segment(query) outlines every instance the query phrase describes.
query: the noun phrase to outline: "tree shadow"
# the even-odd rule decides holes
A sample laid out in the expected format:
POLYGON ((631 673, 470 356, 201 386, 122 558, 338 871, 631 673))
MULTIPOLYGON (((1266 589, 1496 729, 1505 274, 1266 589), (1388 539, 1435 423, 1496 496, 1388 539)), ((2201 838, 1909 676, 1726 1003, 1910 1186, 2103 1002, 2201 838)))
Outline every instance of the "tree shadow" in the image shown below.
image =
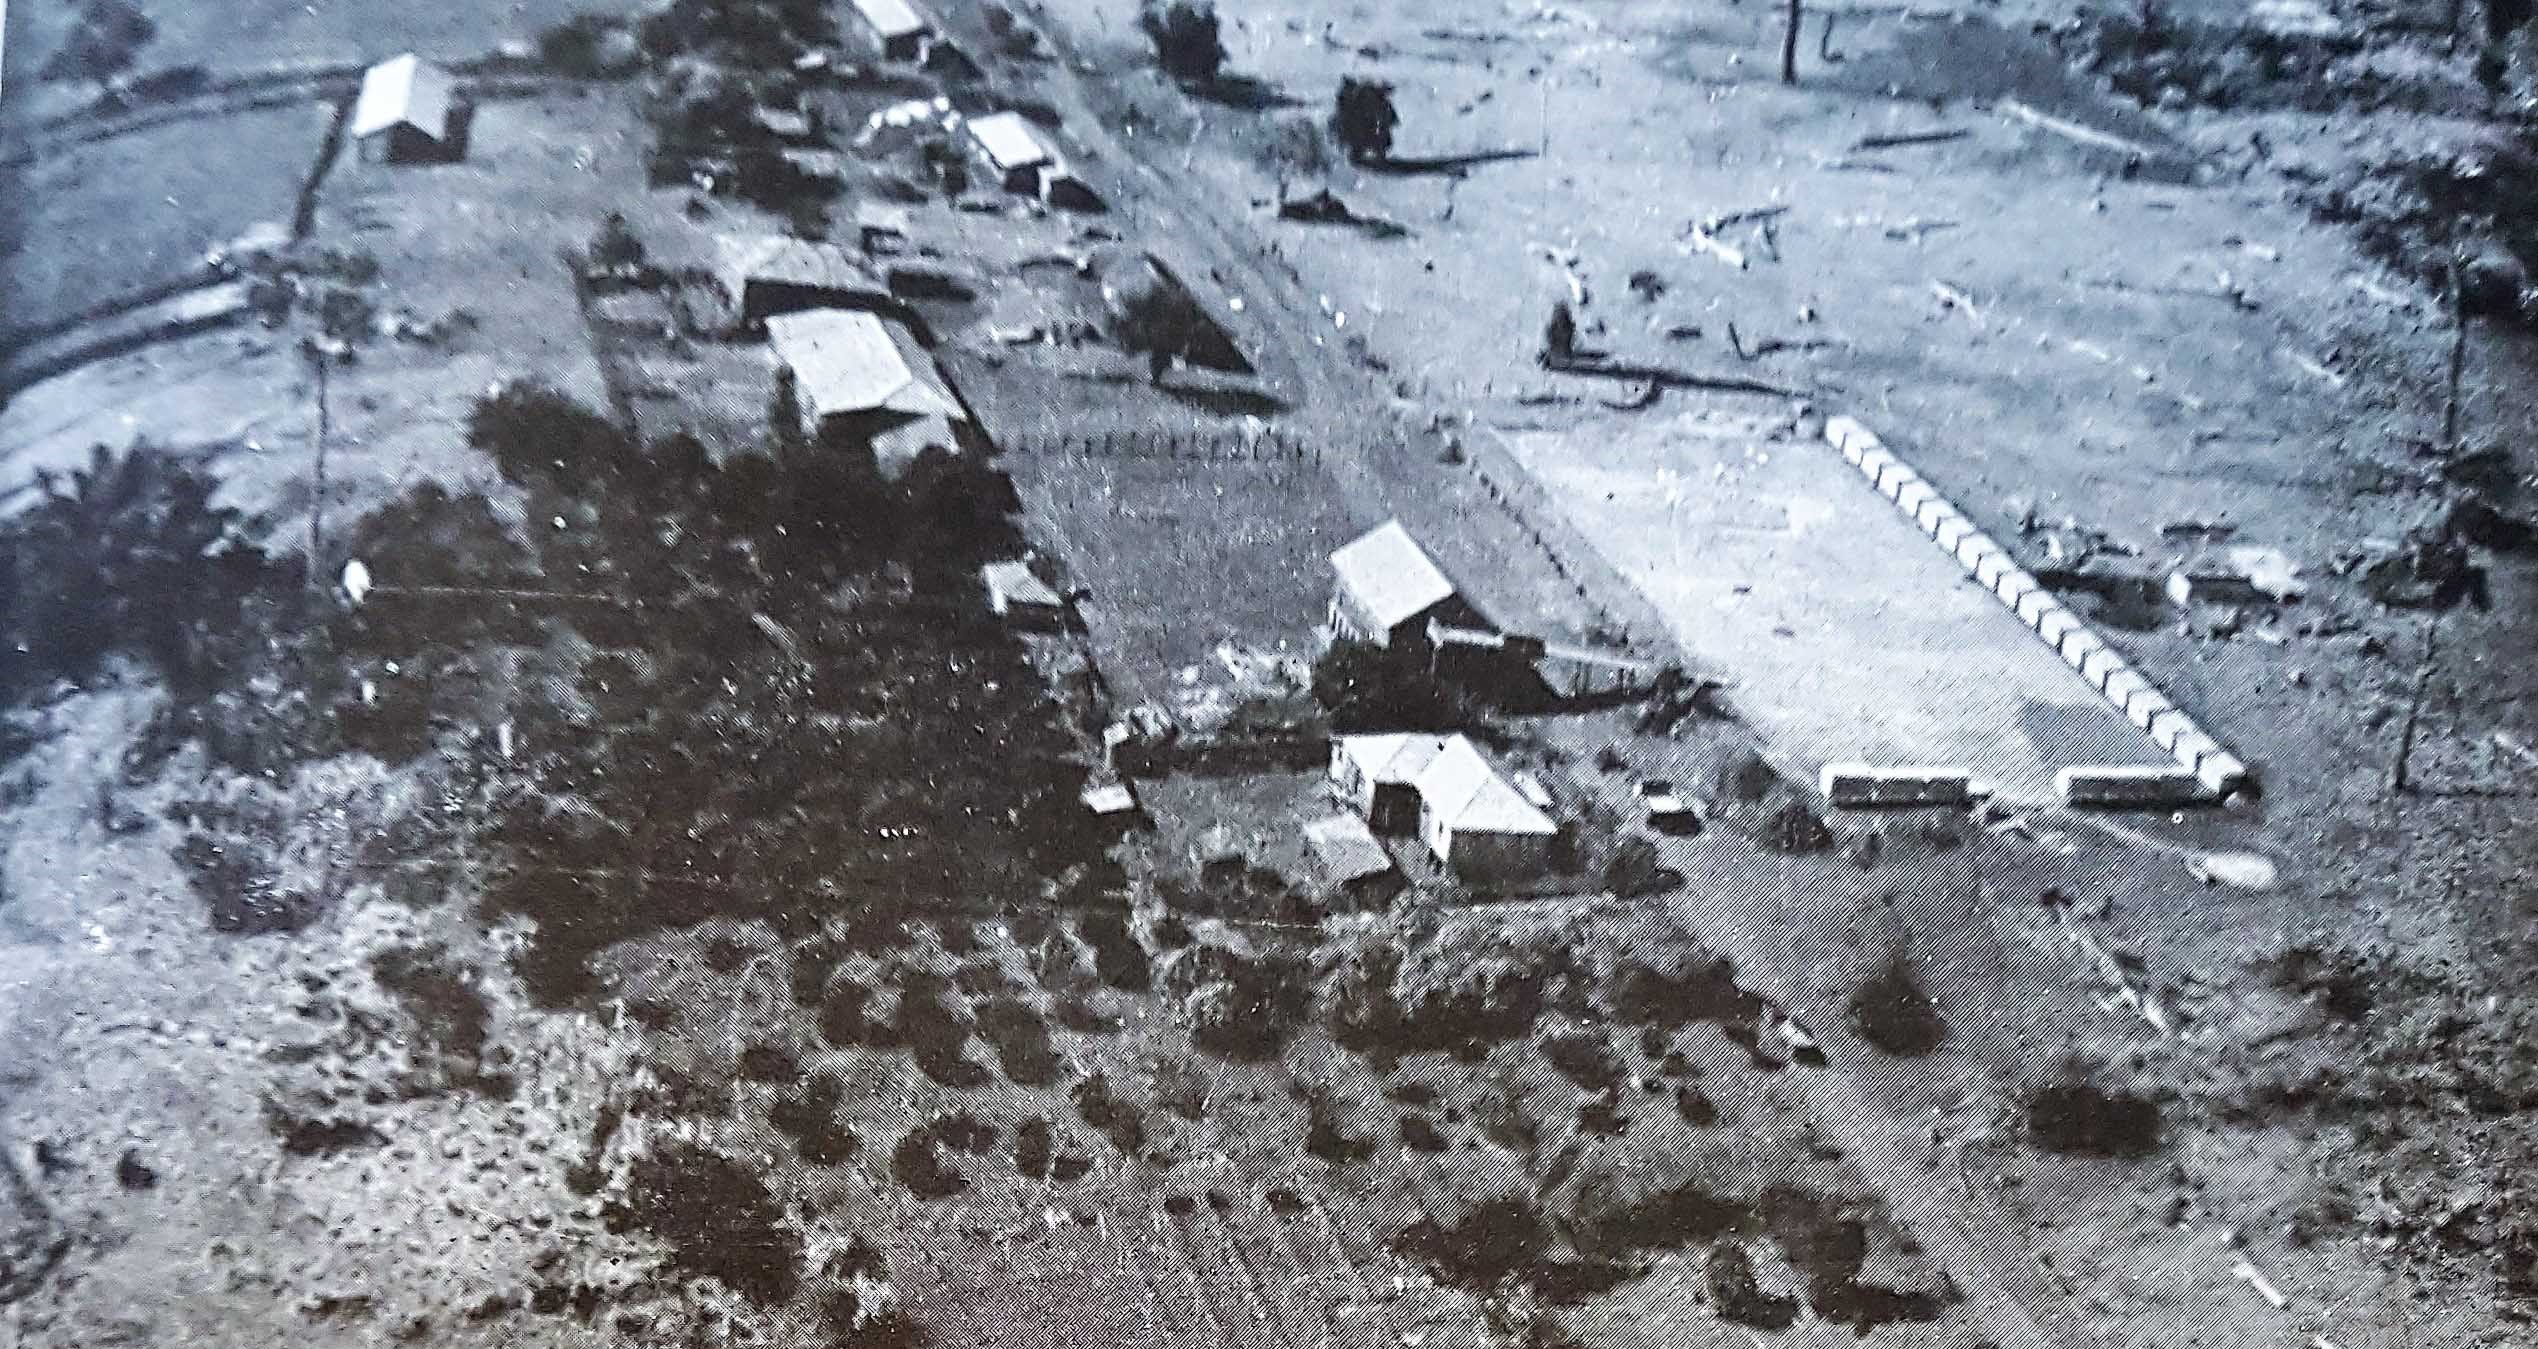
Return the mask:
POLYGON ((1442 156, 1412 157, 1390 156, 1362 161, 1358 166, 1370 173, 1391 176, 1465 176, 1472 167, 1495 162, 1536 158, 1539 151, 1519 148, 1501 149, 1442 156))
POLYGON ((1302 101, 1287 94, 1275 84, 1251 75, 1221 74, 1211 80, 1185 82, 1182 87, 1189 95, 1232 109, 1257 112, 1304 106, 1302 101))

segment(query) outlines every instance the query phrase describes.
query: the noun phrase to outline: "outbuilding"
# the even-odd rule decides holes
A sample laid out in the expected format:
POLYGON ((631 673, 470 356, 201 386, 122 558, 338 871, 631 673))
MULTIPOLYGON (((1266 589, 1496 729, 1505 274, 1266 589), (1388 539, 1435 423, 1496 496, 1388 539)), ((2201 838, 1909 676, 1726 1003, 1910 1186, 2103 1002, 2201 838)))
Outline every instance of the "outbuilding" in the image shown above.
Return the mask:
POLYGON ((1325 893, 1364 903, 1378 902, 1398 888, 1400 878, 1387 851, 1362 818, 1344 812, 1310 822, 1302 829, 1306 845, 1314 860, 1319 886, 1325 893))
POLYGON ((1021 114, 1007 111, 970 119, 966 124, 969 135, 1004 189, 1038 197, 1043 193, 1045 177, 1058 170, 1057 154, 1021 114))
POLYGON ((1328 633, 1334 641, 1359 642, 1422 657, 1431 647, 1429 620, 1455 627, 1486 628, 1487 624, 1409 531, 1396 518, 1370 531, 1331 554, 1334 588, 1328 611, 1328 633))
POLYGON ((852 0, 853 7, 865 26, 873 35, 883 57, 892 60, 923 61, 936 34, 931 22, 906 0, 852 0))
POLYGON ((904 325, 865 311, 818 309, 772 317, 766 324, 774 357, 791 373, 804 436, 821 445, 868 444, 875 471, 886 481, 898 482, 930 454, 959 458, 970 436, 971 416, 930 355, 904 325))
POLYGON ((866 310, 896 318, 904 318, 906 309, 893 294, 886 281, 846 248, 777 235, 721 235, 714 239, 716 280, 733 306, 739 327, 752 330, 773 316, 813 309, 866 310))
POLYGON ((981 574, 991 613, 1018 626, 1039 629, 1055 628, 1063 625, 1065 614, 1064 602, 1056 591, 1032 572, 1025 562, 1009 560, 987 564, 981 574))
POLYGON ((1417 778, 1420 838, 1446 874, 1462 884, 1485 890, 1517 889, 1538 881, 1550 871, 1558 827, 1552 818, 1528 800, 1467 737, 1451 736, 1417 778))
POLYGON ((1343 735, 1333 739, 1328 774, 1334 794, 1378 833, 1408 835, 1417 832, 1420 812, 1417 784, 1420 775, 1444 747, 1446 736, 1418 733, 1343 735))
POLYGON ((370 67, 364 74, 347 132, 366 158, 394 163, 438 161, 453 157, 456 151, 457 96, 455 80, 449 72, 408 52, 370 67))

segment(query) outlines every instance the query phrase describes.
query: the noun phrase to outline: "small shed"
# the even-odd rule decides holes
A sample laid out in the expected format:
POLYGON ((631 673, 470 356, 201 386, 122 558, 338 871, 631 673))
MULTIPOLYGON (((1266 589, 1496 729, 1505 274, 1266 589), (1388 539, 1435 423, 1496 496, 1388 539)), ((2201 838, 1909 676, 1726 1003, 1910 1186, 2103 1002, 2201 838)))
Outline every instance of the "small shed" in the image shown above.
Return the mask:
POLYGON ((1141 814, 1141 808, 1131 788, 1124 782, 1103 782, 1088 786, 1078 797, 1088 812, 1099 821, 1122 826, 1134 823, 1141 814))
POLYGON ((1335 795, 1354 810, 1375 832, 1406 835, 1416 832, 1420 816, 1416 780, 1444 746, 1446 737, 1418 732, 1339 736, 1333 739, 1328 774, 1335 795))
POLYGON ((454 76, 409 52, 370 67, 364 74, 348 130, 364 157, 393 163, 441 160, 455 153, 457 100, 454 76))
POLYGON ((970 136, 1004 189, 1040 197, 1046 176, 1058 168, 1056 154, 1039 133, 1020 113, 1004 111, 972 119, 965 123, 970 136))
POLYGON ((1302 835, 1313 858, 1321 889, 1363 901, 1375 900, 1397 887, 1399 878, 1387 851, 1362 818, 1342 812, 1305 824, 1302 835))
POLYGON ((971 416, 928 353, 904 325, 865 311, 818 309, 772 317, 766 324, 774 357, 792 373, 805 436, 824 445, 858 441, 870 448, 874 468, 884 480, 897 482, 930 453, 958 457, 964 448, 971 416))
POLYGON ((1445 872, 1459 882, 1481 889, 1513 889, 1534 883, 1550 871, 1558 825, 1524 796, 1466 736, 1449 738, 1417 779, 1420 838, 1445 872))
POLYGON ((884 59, 922 61, 936 34, 931 22, 906 0, 851 0, 854 9, 865 26, 873 35, 884 59))
POLYGON ((1045 628, 1062 627, 1065 611, 1063 599, 1023 562, 1010 560, 987 564, 982 570, 982 578, 991 613, 1019 626, 1045 628))
POLYGON ((773 316, 813 309, 865 310, 898 317, 905 311, 885 280, 844 247, 783 236, 721 234, 714 237, 715 278, 734 307, 741 327, 755 328, 773 316))
POLYGON ((867 254, 879 255, 898 252, 904 246, 913 229, 913 213, 907 206, 872 200, 857 203, 853 216, 860 245, 867 254))
POLYGON ((1430 649, 1428 626, 1431 619, 1453 626, 1478 627, 1487 626, 1438 565, 1398 520, 1389 520, 1330 555, 1335 584, 1328 611, 1328 631, 1334 640, 1356 641, 1418 655, 1430 649))

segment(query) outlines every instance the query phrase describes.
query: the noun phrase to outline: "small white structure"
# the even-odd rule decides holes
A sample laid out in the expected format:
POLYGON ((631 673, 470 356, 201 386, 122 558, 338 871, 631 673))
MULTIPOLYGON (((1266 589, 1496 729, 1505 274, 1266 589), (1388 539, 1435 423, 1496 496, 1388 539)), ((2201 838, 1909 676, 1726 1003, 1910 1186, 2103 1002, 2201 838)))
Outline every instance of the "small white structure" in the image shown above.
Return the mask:
POLYGON ((2065 767, 2056 773, 2056 791, 2070 806, 2108 808, 2160 808, 2204 802, 2211 798, 2206 785, 2195 772, 2173 764, 2154 765, 2094 765, 2065 767))
POLYGON ((1313 854, 1323 887, 1330 891, 1362 895, 1381 886, 1395 876, 1391 858, 1364 820, 1355 815, 1343 813, 1312 821, 1302 830, 1309 851, 1313 854))
POLYGON ((1909 806, 1963 806, 1971 800, 1974 790, 1969 773, 1950 767, 1918 766, 1877 767, 1856 762, 1826 764, 1820 772, 1820 790, 1831 805, 1846 808, 1909 806))
POLYGON ((1064 603, 1060 596, 1020 561, 1002 561, 985 565, 981 573, 991 613, 1023 626, 1052 627, 1061 625, 1064 618, 1064 603))
POLYGON ((348 131, 366 156, 398 163, 444 157, 451 149, 456 86, 450 73, 408 52, 375 65, 365 72, 348 131))
POLYGON ((1134 819, 1139 812, 1139 806, 1132 789, 1125 782, 1108 782, 1089 786, 1081 793, 1079 798, 1089 813, 1099 819, 1115 822, 1126 822, 1134 819))
POLYGON ((853 8, 873 34, 885 59, 921 61, 934 37, 934 30, 930 22, 905 0, 852 0, 853 8))
POLYGON ((871 447, 875 468, 885 480, 898 481, 927 453, 960 456, 970 415, 931 357, 903 325, 864 311, 817 309, 768 319, 769 345, 777 360, 793 373, 804 433, 816 442, 859 440, 871 447))
POLYGON ((1485 626, 1461 599, 1453 583, 1397 519, 1386 522, 1330 554, 1336 583, 1327 616, 1332 638, 1409 651, 1425 649, 1429 641, 1427 619, 1441 619, 1450 625, 1485 626))
POLYGON ((1419 733, 1344 735, 1333 739, 1328 773, 1335 795, 1366 821, 1374 832, 1406 835, 1417 831, 1419 818, 1418 777, 1444 748, 1445 736, 1419 733))
POLYGON ((1419 835, 1445 872, 1461 883, 1484 889, 1516 888, 1537 880, 1548 872, 1559 826, 1497 771, 1473 742, 1460 735, 1449 738, 1419 776, 1416 785, 1420 803, 1419 835))
POLYGON ((1043 193, 1045 177, 1059 168, 1056 154, 1025 117, 1009 110, 971 119, 966 124, 968 133, 1005 189, 1038 197, 1043 193))

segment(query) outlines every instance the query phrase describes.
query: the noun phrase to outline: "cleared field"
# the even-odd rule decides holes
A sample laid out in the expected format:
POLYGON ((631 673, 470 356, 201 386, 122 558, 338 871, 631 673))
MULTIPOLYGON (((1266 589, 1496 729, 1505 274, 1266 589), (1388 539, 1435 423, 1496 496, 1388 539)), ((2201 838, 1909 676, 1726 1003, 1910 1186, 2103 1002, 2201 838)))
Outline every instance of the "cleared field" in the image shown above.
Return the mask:
POLYGON ((287 222, 334 110, 315 105, 263 111, 161 128, 78 148, 12 172, 5 188, 20 239, 0 277, 0 313, 9 327, 35 327, 64 319, 120 295, 162 283, 198 265, 204 252, 261 221, 287 222))
POLYGON ((2162 763, 2164 757, 2074 674, 1824 446, 1767 437, 1761 425, 1686 416, 1564 433, 1537 432, 1508 437, 1516 452, 1611 561, 1661 610, 1684 647, 1732 675, 1737 701, 1807 773, 1836 760, 1959 764, 2015 801, 2051 802, 2055 769, 2078 763, 2162 763))

